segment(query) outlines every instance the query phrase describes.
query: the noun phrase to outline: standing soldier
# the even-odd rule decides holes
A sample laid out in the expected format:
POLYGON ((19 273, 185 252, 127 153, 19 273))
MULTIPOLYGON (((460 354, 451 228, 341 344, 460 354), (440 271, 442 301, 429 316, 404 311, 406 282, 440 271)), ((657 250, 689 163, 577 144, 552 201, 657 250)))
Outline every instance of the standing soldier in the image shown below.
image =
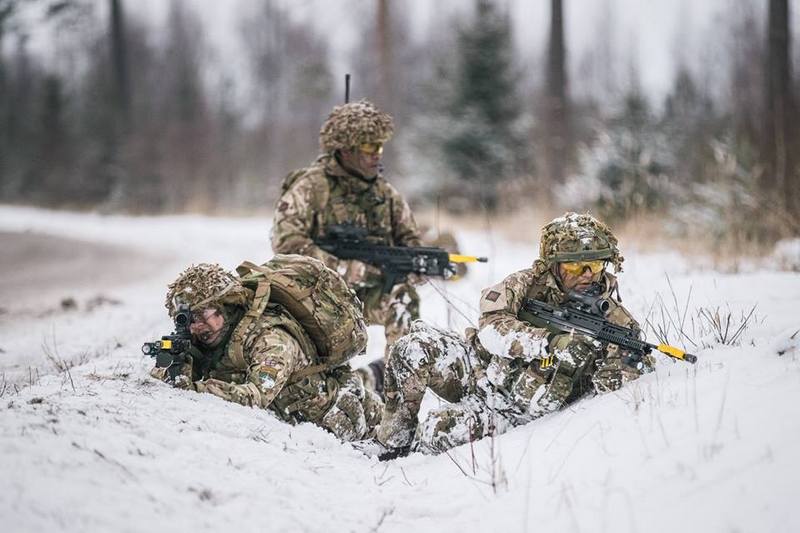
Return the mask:
POLYGON ((413 450, 434 453, 528 422, 578 400, 589 393, 612 391, 652 369, 653 361, 647 355, 640 365, 632 366, 619 346, 600 342, 585 335, 550 330, 522 319, 524 299, 529 297, 557 307, 567 300, 568 293, 593 294, 609 302, 604 318, 614 324, 639 331, 639 325, 620 302, 616 277, 605 270, 609 263, 619 272, 623 259, 617 247, 617 240, 606 226, 589 215, 569 213, 546 224, 542 231, 539 257, 530 268, 512 274, 498 284, 483 291, 480 303, 480 330, 467 329, 467 343, 452 333, 440 331, 419 321, 414 323, 409 334, 395 343, 387 359, 385 390, 386 404, 377 437, 388 459, 413 450), (418 425, 417 416, 427 387, 452 404, 432 410, 425 421, 418 425))
POLYGON ((381 161, 384 145, 393 135, 393 122, 391 116, 381 111, 367 100, 335 107, 321 128, 320 141, 322 153, 310 167, 294 171, 286 177, 275 209, 271 241, 274 252, 306 255, 319 259, 342 275, 364 304, 364 314, 368 324, 384 325, 387 347, 407 332, 411 322, 419 317, 419 298, 413 286, 422 280, 411 274, 407 282, 396 284, 388 294, 382 293, 383 273, 375 267, 357 260, 342 260, 318 247, 314 241, 324 238, 332 225, 354 226, 366 230, 369 240, 380 245, 403 246, 420 246, 420 239, 417 227, 408 204, 395 188, 383 178, 381 161))
POLYGON ((187 268, 169 287, 165 304, 173 320, 180 311, 192 317, 182 317, 192 338, 185 354, 157 353, 173 346, 163 343, 145 344, 148 353, 159 358, 151 374, 180 388, 212 394, 232 402, 271 410, 288 423, 311 422, 327 430, 346 442, 371 437, 381 415, 382 401, 370 388, 365 389, 360 374, 350 369, 347 360, 362 351, 366 344, 366 328, 360 310, 361 305, 340 277, 315 259, 294 255, 278 255, 262 266, 245 262, 237 269, 238 277, 213 264, 201 264, 187 268), (168 355, 163 365, 161 355, 168 355))

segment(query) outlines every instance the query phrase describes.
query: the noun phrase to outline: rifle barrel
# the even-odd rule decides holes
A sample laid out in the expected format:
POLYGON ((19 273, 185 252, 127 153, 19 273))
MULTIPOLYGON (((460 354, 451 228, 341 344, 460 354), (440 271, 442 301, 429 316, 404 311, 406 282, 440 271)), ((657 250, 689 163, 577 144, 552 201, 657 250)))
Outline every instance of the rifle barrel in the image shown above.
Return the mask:
POLYGON ((449 254, 449 261, 453 263, 463 263, 480 262, 484 263, 488 262, 488 258, 484 257, 471 256, 456 254, 449 254))
POLYGON ((680 349, 666 344, 660 344, 656 346, 657 350, 670 356, 679 359, 681 359, 694 364, 697 360, 697 356, 687 353, 680 349))

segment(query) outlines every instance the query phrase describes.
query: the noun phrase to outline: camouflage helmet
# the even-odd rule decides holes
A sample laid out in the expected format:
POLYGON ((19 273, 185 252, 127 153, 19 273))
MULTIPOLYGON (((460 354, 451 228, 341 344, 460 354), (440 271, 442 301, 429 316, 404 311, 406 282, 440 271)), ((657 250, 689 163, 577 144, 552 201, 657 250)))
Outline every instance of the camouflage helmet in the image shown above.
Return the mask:
POLYGON ((170 316, 174 317, 178 304, 188 304, 191 309, 201 309, 207 307, 221 306, 226 304, 246 306, 253 293, 241 284, 240 280, 216 264, 201 263, 190 267, 181 273, 175 281, 168 285, 168 291, 165 304, 170 316))
POLYGON ((618 249, 616 238, 607 226, 590 215, 569 212, 564 215, 555 219, 543 227, 541 235, 540 248, 540 260, 550 264, 558 262, 583 261, 606 259, 614 265, 616 271, 621 271, 621 265, 624 260, 618 249))
POLYGON ((329 153, 339 149, 346 149, 367 143, 385 143, 392 137, 394 128, 393 120, 390 115, 380 110, 370 102, 364 99, 358 102, 335 106, 320 130, 320 147, 324 152, 329 153))

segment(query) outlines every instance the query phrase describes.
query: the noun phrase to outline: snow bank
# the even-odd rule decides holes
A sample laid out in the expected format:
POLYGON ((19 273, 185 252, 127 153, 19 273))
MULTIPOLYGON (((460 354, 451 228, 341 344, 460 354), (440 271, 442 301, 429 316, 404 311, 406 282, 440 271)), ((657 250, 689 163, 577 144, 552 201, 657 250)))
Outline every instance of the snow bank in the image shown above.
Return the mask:
MULTIPOLYGON (((800 468, 796 450, 800 441, 800 323, 796 310, 800 300, 799 275, 769 270, 740 275, 693 271, 677 258, 629 253, 620 282, 625 304, 641 319, 651 314, 656 297, 693 317, 699 307, 717 306, 737 312, 757 306, 757 317, 743 335, 739 346, 694 347, 700 360, 693 366, 659 357, 656 371, 612 394, 590 398, 494 439, 488 438, 437 457, 415 455, 384 464, 366 457, 312 425, 288 426, 267 412, 230 404, 212 396, 174 390, 147 377, 151 362, 139 352, 140 343, 170 328, 163 307, 163 284, 177 273, 176 264, 205 254, 230 259, 226 267, 245 257, 262 260, 250 245, 265 246, 266 221, 205 219, 201 217, 111 218, 0 208, 0 231, 34 231, 73 237, 122 240, 143 247, 164 236, 165 243, 192 226, 208 239, 190 239, 155 281, 130 280, 111 319, 102 309, 86 314, 0 320, 0 363, 12 357, 40 358, 44 332, 56 327, 60 339, 82 338, 98 351, 68 371, 43 371, 18 391, 0 383, 0 521, 6 531, 385 531, 791 531, 800 529, 794 494, 800 468)), ((464 281, 423 286, 423 318, 436 325, 459 329, 476 319, 479 290, 530 264, 535 251, 478 234, 458 234, 468 252, 492 257, 491 270, 474 267, 464 281)), ((59 347, 65 361, 75 355, 65 339, 59 347)), ((370 342, 371 356, 382 354, 382 344, 370 342)))

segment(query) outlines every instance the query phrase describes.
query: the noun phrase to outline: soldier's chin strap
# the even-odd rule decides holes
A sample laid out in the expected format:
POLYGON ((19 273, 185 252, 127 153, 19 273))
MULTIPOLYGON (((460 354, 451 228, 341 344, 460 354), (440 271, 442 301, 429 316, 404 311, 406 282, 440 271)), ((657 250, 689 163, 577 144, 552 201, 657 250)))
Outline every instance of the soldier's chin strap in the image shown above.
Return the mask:
POLYGON ((366 176, 361 172, 349 165, 345 163, 342 159, 341 154, 341 150, 336 150, 334 153, 334 157, 341 167, 354 177, 359 179, 368 183, 372 183, 376 180, 378 175, 383 171, 383 164, 381 163, 379 167, 378 171, 374 176, 370 177, 366 176))
POLYGON ((551 268, 551 272, 553 275, 560 290, 564 293, 566 293, 566 290, 564 286, 563 281, 558 264, 558 262, 553 262, 551 268))

